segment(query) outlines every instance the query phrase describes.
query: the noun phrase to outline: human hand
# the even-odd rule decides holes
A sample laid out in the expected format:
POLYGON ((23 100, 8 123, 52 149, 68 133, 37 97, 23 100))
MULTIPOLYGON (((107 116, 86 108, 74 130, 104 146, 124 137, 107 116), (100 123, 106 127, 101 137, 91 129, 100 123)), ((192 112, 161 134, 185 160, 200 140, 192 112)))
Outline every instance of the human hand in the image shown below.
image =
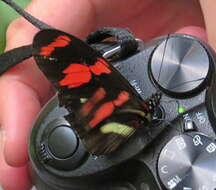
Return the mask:
MULTIPOLYGON (((96 28, 104 26, 113 26, 126 27, 133 31, 136 37, 146 40, 162 34, 173 33, 185 26, 197 26, 204 27, 204 23, 199 5, 196 0, 171 0, 173 1, 163 0, 159 1, 155 0, 136 0, 132 1, 128 0, 111 0, 107 1, 103 0, 64 0, 58 1, 48 0, 44 1, 40 0, 34 1, 28 6, 27 11, 36 17, 54 27, 82 38, 96 28)), ((28 160, 27 147, 27 142, 31 127, 36 116, 45 102, 52 96, 54 92, 52 87, 39 70, 32 59, 18 65, 3 75, 0 79, 0 104, 1 110, 0 117, 1 125, 0 148, 0 184, 2 184, 5 190, 27 190, 31 188, 31 183, 27 167, 28 160)), ((7 49, 10 49, 31 43, 34 35, 38 30, 22 18, 12 23, 8 29, 7 40, 7 49)), ((180 30, 181 32, 185 32, 196 35, 205 39, 205 34, 202 29, 195 27, 188 27, 180 30)))

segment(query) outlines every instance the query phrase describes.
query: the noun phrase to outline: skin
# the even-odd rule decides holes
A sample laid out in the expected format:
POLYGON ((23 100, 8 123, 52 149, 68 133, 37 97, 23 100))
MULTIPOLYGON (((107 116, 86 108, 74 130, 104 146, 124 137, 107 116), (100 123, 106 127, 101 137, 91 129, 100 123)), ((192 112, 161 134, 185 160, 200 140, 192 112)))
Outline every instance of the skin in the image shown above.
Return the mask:
MULTIPOLYGON (((213 21, 216 8, 216 4, 214 0, 159 0, 136 0, 132 1, 128 0, 62 0, 53 2, 53 0, 33 0, 26 10, 32 14, 50 25, 79 37, 83 38, 91 31, 98 27, 107 26, 115 26, 126 27, 133 31, 136 36, 144 40, 148 40, 154 37, 162 34, 178 32, 192 34, 202 39, 207 41, 207 37, 211 46, 216 49, 216 27, 213 21), (204 29, 206 22, 206 27, 207 35, 204 29)), ((27 190, 31 188, 31 183, 27 168, 28 157, 27 152, 27 142, 31 127, 36 116, 44 104, 53 95, 54 91, 52 87, 35 65, 32 59, 30 59, 10 70, 0 78, 0 105, 1 109, 0 116, 0 182, 5 190, 27 190)), ((34 35, 38 30, 23 19, 21 18, 12 23, 9 28, 7 34, 7 49, 10 49, 31 43, 34 35)))

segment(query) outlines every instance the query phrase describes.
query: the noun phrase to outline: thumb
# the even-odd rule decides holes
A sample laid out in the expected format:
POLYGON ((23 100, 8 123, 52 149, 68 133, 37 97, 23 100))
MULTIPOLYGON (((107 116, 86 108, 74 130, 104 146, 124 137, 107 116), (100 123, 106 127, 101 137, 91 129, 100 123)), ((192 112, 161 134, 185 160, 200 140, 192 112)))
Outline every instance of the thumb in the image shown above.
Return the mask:
MULTIPOLYGON (((47 98, 49 85, 36 66, 29 60, 30 63, 26 64, 20 64, 12 69, 1 77, 0 84, 0 91, 5 93, 0 93, 0 105, 2 105, 1 110, 0 119, 2 124, 1 128, 5 131, 6 136, 6 140, 4 148, 5 159, 8 164, 14 166, 20 166, 26 163, 28 159, 27 152, 27 137, 29 133, 31 125, 40 108, 41 99, 43 104, 47 98), (4 97, 6 93, 8 97, 4 97), (11 117, 11 112, 14 115, 11 117), (17 148, 14 147, 21 147, 17 148)), ((27 8, 28 12, 48 24, 62 30, 82 37, 92 29, 95 21, 93 8, 90 5, 87 0, 68 0, 56 1, 53 4, 53 0, 39 1, 32 1, 27 8)), ((14 47, 18 47, 22 45, 31 43, 33 36, 38 30, 22 18, 20 18, 11 24, 7 33, 7 49, 13 49, 14 47)))

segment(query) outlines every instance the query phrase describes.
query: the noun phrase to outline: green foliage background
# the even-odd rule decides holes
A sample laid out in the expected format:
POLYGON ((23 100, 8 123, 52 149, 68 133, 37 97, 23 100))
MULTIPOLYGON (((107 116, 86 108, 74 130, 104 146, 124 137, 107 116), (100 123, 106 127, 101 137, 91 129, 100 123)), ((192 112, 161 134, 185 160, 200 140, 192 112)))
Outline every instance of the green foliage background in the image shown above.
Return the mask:
MULTIPOLYGON (((17 13, 6 4, 0 0, 0 53, 2 53, 4 51, 5 45, 6 30, 9 23, 13 20, 19 16, 17 13)), ((31 0, 14 0, 17 4, 24 8, 30 1, 31 0)))

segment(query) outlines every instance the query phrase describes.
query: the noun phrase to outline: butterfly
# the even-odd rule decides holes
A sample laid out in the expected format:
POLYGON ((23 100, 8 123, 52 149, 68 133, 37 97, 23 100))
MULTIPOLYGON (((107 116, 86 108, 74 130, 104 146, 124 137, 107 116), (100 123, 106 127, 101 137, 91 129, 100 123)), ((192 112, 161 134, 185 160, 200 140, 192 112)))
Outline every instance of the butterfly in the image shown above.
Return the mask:
POLYGON ((118 149, 125 142, 140 128, 148 126, 152 119, 155 109, 160 104, 160 94, 155 94, 147 100, 143 100, 137 92, 123 76, 97 51, 88 44, 72 35, 56 29, 51 28, 46 24, 35 36, 32 45, 12 50, 0 56, 0 62, 4 60, 8 63, 6 67, 1 69, 1 74, 12 66, 29 57, 33 56, 38 66, 47 78, 54 86, 58 93, 59 104, 68 110, 69 114, 65 116, 66 119, 76 131, 79 136, 82 140, 89 153, 96 155, 100 155, 109 154, 118 149), (12 56, 17 59, 11 59, 12 56))

